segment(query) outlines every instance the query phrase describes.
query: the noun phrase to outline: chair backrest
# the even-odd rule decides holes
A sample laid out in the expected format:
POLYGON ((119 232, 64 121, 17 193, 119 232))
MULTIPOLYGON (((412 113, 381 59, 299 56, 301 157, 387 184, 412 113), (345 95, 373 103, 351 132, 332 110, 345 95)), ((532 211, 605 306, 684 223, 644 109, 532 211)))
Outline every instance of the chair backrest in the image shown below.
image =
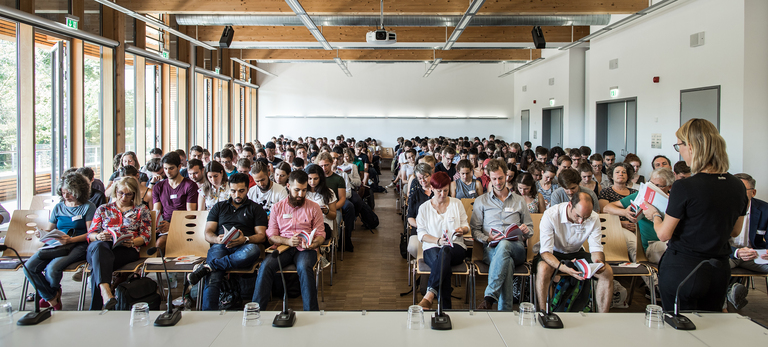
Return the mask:
MULTIPOLYGON (((44 244, 34 235, 35 227, 44 228, 49 224, 49 210, 15 210, 13 213, 8 229, 4 244, 17 250, 20 256, 25 257, 30 257, 44 244)), ((15 256, 12 250, 5 250, 3 256, 15 256)))
POLYGON ((54 196, 33 196, 30 206, 30 210, 46 210, 50 213, 50 212, 57 203, 61 201, 60 197, 54 196))
POLYGON ((158 252, 153 255, 146 254, 148 249, 155 246, 156 240, 156 219, 157 211, 150 211, 151 220, 150 241, 146 244, 140 248, 140 258, 149 258, 158 256, 158 252))
POLYGON ((536 254, 534 251, 534 245, 539 242, 540 234, 540 225, 543 213, 530 214, 532 219, 534 228, 533 232, 533 236, 527 240, 527 262, 531 262, 536 254))
POLYGON ((465 211, 467 215, 467 220, 468 224, 471 220, 471 218, 473 211, 473 206, 475 199, 473 198, 462 198, 461 201, 464 207, 465 211))
POLYGON ((165 253, 167 257, 176 257, 189 255, 202 257, 206 257, 209 249, 210 245, 205 239, 205 228, 207 221, 208 211, 174 211, 171 219, 165 253))
POLYGON ((639 226, 637 223, 635 223, 637 251, 636 256, 636 260, 638 263, 643 262, 649 262, 644 249, 642 246, 642 241, 639 226))
MULTIPOLYGON (((601 227, 603 250, 605 257, 605 261, 610 262, 628 262, 629 260, 625 237, 624 237, 620 220, 618 216, 606 214, 600 214, 599 216, 601 224, 601 227)), ((585 250, 589 251, 587 243, 585 241, 585 250)))
POLYGON ((383 147, 381 153, 381 157, 384 159, 393 159, 394 157, 394 152, 393 148, 389 147, 383 147))

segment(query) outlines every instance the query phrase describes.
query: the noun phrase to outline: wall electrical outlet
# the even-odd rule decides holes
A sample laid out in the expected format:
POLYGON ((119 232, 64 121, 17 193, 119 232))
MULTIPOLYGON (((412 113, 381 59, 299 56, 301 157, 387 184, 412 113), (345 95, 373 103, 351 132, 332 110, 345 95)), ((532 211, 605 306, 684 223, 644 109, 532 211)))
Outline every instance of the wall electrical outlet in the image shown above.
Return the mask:
POLYGON ((537 139, 537 131, 534 130, 533 135, 533 139, 537 139))

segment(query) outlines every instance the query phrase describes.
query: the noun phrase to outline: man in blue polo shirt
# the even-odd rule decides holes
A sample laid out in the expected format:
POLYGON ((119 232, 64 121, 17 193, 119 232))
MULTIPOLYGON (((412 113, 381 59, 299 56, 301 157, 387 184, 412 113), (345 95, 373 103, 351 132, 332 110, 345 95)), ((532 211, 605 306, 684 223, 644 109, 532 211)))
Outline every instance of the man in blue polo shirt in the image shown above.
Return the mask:
POLYGON ((205 263, 197 265, 192 273, 187 276, 191 285, 195 285, 205 276, 210 275, 209 282, 203 293, 203 310, 218 310, 221 284, 227 271, 235 269, 251 267, 258 259, 260 254, 258 244, 266 241, 267 216, 260 204, 255 203, 247 197, 249 180, 247 174, 236 173, 229 177, 230 198, 226 201, 222 201, 214 205, 209 212, 205 232, 205 239, 211 244, 205 263), (239 231, 228 243, 224 238, 228 230, 235 228, 239 231))

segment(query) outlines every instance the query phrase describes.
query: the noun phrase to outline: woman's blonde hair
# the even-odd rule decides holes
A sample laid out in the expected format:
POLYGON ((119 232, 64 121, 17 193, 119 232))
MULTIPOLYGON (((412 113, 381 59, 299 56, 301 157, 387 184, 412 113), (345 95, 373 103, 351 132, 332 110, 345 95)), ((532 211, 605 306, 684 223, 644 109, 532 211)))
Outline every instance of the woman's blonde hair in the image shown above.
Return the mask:
POLYGON ((142 202, 140 191, 137 180, 133 177, 127 176, 115 180, 113 186, 116 188, 113 190, 114 194, 113 198, 117 199, 117 192, 125 188, 127 188, 134 193, 133 202, 135 206, 139 206, 142 202))
POLYGON ((715 125, 704 119, 697 119, 695 118, 688 121, 679 128, 676 133, 676 137, 690 147, 692 152, 690 166, 692 175, 707 169, 717 173, 723 173, 729 171, 729 161, 724 138, 720 135, 715 125))

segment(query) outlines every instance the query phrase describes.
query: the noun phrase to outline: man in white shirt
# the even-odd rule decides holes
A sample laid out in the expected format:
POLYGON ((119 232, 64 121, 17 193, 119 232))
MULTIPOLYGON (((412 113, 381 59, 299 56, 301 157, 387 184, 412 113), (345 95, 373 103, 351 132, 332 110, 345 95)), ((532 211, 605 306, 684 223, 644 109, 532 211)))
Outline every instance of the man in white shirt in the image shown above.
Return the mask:
POLYGON ((533 263, 534 269, 537 273, 536 288, 540 308, 544 308, 547 298, 547 289, 554 270, 570 275, 579 280, 585 280, 582 273, 561 263, 561 261, 571 261, 583 258, 592 263, 601 263, 605 265, 593 276, 598 279, 597 286, 597 298, 599 312, 608 312, 611 306, 613 291, 613 274, 611 268, 605 263, 602 242, 601 226, 598 214, 593 211, 593 203, 589 194, 581 192, 575 194, 569 202, 565 202, 552 206, 544 212, 541 220, 540 229, 539 255, 534 258, 533 263), (588 240, 591 254, 583 250, 582 245, 588 240))
POLYGON ((250 188, 247 195, 249 199, 262 205, 262 206, 265 211, 269 211, 273 205, 288 196, 286 189, 280 184, 272 182, 269 178, 269 168, 268 164, 260 160, 255 162, 251 168, 250 173, 256 184, 250 188))

